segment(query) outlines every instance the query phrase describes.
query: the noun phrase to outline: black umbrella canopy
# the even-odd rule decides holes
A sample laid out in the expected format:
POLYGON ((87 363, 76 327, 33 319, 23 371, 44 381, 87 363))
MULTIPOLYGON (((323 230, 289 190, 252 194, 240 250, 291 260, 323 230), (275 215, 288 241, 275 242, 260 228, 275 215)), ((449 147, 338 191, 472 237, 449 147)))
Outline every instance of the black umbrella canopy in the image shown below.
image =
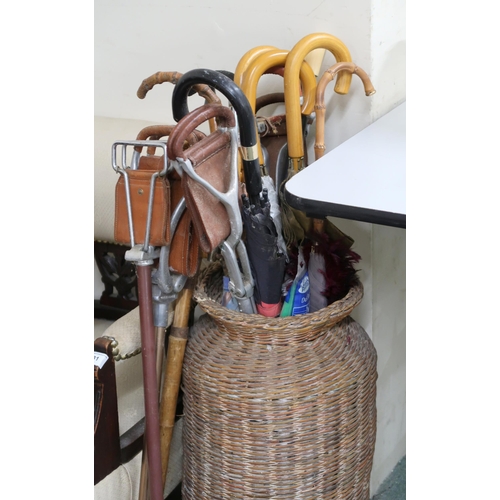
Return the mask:
POLYGON ((259 205, 251 204, 249 199, 244 194, 242 198, 243 206, 242 215, 246 233, 246 245, 248 252, 250 264, 255 282, 254 294, 257 311, 263 316, 275 317, 279 315, 281 308, 281 292, 287 257, 278 247, 278 235, 272 218, 270 214, 270 203, 265 189, 259 205))

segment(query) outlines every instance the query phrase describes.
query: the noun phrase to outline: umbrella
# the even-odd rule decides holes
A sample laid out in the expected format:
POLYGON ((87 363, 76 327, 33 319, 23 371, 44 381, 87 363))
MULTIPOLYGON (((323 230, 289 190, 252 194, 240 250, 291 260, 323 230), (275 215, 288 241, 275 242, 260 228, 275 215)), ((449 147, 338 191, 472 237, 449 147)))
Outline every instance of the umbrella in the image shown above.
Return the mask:
MULTIPOLYGON (((235 80, 241 82, 241 86, 248 98, 255 112, 257 87, 259 80, 263 74, 271 71, 280 74, 285 65, 289 52, 285 50, 274 49, 268 49, 256 57, 248 68, 242 67, 240 71, 246 70, 241 76, 235 73, 235 80)), ((272 172, 277 190, 280 194, 283 188, 283 182, 286 178, 288 170, 288 163, 287 136, 276 137, 272 136, 265 141, 269 147, 272 142, 271 155, 271 161, 267 168, 267 172, 272 172)), ((303 126, 314 109, 316 82, 314 71, 307 62, 303 61, 297 74, 297 84, 301 83, 299 90, 298 105, 300 100, 300 91, 302 88, 303 98, 302 109, 304 120, 303 126)), ((282 216, 283 234, 287 243, 294 241, 295 233, 289 228, 295 222, 286 211, 282 216)), ((281 120, 281 127, 287 128, 287 120, 286 115, 281 120)), ((268 125, 273 129, 273 122, 260 122, 264 127, 268 125)), ((263 150, 259 141, 259 151, 263 150)), ((304 125, 303 129, 305 135, 306 129, 304 125)), ((300 227, 295 223, 296 229, 300 227)), ((264 157, 261 152, 260 158, 264 157)))
MULTIPOLYGON (((285 93, 287 126, 290 167, 295 173, 304 167, 304 151, 302 137, 302 124, 300 118, 300 91, 298 77, 301 66, 307 54, 316 49, 323 48, 329 50, 338 62, 351 62, 351 57, 348 49, 340 39, 325 33, 313 33, 303 38, 293 46, 286 60, 284 77, 285 83, 285 93)), ((347 94, 351 81, 351 73, 342 70, 339 75, 335 87, 335 91, 340 94, 347 94)))
MULTIPOLYGON (((269 135, 258 143, 259 149, 263 153, 259 156, 263 158, 269 153, 270 160, 263 165, 261 159, 261 166, 263 171, 270 174, 278 191, 282 190, 282 182, 286 177, 282 174, 288 170, 288 161, 286 127, 286 116, 277 116, 267 120, 258 120, 262 128, 261 136, 269 135), (265 142, 267 147, 261 147, 261 141, 265 142)), ((278 74, 282 74, 288 53, 288 51, 275 49, 266 51, 258 56, 240 78, 242 89, 247 96, 256 113, 257 107, 257 101, 256 97, 258 82, 262 75, 271 72, 278 74)), ((312 113, 314 104, 316 84, 314 72, 307 62, 302 63, 298 76, 302 84, 301 86, 304 96, 302 111, 304 116, 308 116, 312 113)), ((265 101, 264 104, 272 102, 270 98, 274 97, 276 103, 280 97, 280 94, 276 94, 265 101)), ((281 226, 287 235, 288 222, 286 219, 281 226)), ((263 180, 268 176, 264 175, 263 180)))
MULTIPOLYGON (((276 165, 269 164, 269 155, 267 149, 262 147, 258 139, 259 160, 262 176, 262 182, 267 191, 266 198, 259 204, 250 204, 246 199, 243 205, 243 217, 246 229, 246 237, 250 260, 256 283, 256 302, 258 312, 263 315, 273 317, 279 314, 281 307, 281 291, 287 258, 287 249, 282 233, 281 213, 278 197, 273 178, 268 174, 269 170, 276 172, 276 165)), ((247 97, 254 113, 256 112, 257 99, 256 94, 259 80, 263 74, 281 74, 288 52, 283 50, 268 48, 261 51, 258 47, 255 51, 256 56, 252 58, 246 56, 246 65, 239 64, 235 73, 235 80, 240 86, 247 97)), ((316 82, 314 74, 308 64, 304 62, 300 75, 304 83, 303 86, 309 99, 305 105, 312 111, 316 82)), ((275 135, 272 139, 281 141, 282 137, 275 135)), ((285 121, 283 116, 281 122, 285 121)))
MULTIPOLYGON (((284 76, 287 129, 287 142, 288 154, 286 172, 280 178, 284 178, 282 185, 295 173, 303 168, 306 164, 304 141, 304 117, 301 113, 300 104, 300 89, 297 77, 304 60, 311 54, 318 54, 319 49, 329 50, 338 61, 351 61, 350 53, 344 43, 334 36, 324 33, 313 33, 301 39, 290 51, 286 60, 284 76)), ((305 233, 296 211, 289 206, 284 195, 284 188, 280 192, 280 201, 283 215, 284 235, 288 244, 303 240, 305 233)), ((335 87, 338 93, 347 93, 350 84, 351 74, 342 72, 335 87)), ((314 94, 313 103, 316 96, 314 94)))
POLYGON ((279 315, 281 308, 281 290, 287 257, 286 253, 280 250, 277 244, 277 232, 276 227, 270 215, 271 205, 265 188, 260 206, 251 205, 247 196, 242 194, 243 208, 243 217, 246 233, 246 241, 250 263, 255 280, 255 300, 258 314, 270 317, 275 317, 279 315))
MULTIPOLYGON (((269 48, 260 52, 257 56, 250 60, 247 66, 239 63, 235 75, 235 81, 246 95, 254 113, 256 109, 258 83, 263 74, 271 73, 281 74, 281 70, 285 65, 289 52, 285 50, 273 49, 269 48)), ((308 63, 303 61, 298 70, 297 75, 297 82, 299 89, 298 103, 300 108, 300 97, 301 89, 304 99, 302 109, 305 114, 310 114, 313 110, 315 100, 316 82, 314 72, 308 63)), ((260 160, 262 164, 262 157, 260 154, 260 160)))

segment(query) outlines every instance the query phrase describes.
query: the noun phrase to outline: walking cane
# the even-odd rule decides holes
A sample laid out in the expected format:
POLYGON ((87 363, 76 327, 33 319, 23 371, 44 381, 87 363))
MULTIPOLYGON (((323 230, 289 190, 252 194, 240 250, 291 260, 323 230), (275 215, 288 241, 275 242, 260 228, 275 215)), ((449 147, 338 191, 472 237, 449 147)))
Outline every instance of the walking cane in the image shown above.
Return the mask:
MULTIPOLYGON (((177 203, 177 208, 173 211, 169 225, 170 241, 161 247, 158 268, 152 273, 152 290, 154 323, 156 335, 156 368, 158 388, 158 401, 161 396, 161 385, 165 352, 165 341, 166 329, 171 322, 172 305, 185 283, 188 275, 193 275, 197 269, 197 261, 196 267, 193 271, 194 250, 188 251, 189 241, 185 242, 180 248, 172 248, 173 241, 179 239, 186 239, 186 232, 189 228, 188 220, 184 220, 179 232, 178 227, 185 212, 185 201, 174 188, 175 181, 169 176, 170 192, 170 203, 177 203), (174 258, 175 266, 171 266, 171 251, 182 254, 183 258, 190 261, 179 266, 179 258, 174 258), (186 257, 190 252, 191 260, 186 257)), ((147 156, 141 156, 142 147, 134 147, 131 169, 152 168, 165 160, 161 157, 155 155, 156 147, 148 145, 147 156)), ((136 137, 138 141, 150 140, 149 144, 169 136, 174 126, 164 125, 155 125, 143 128, 136 137)), ((148 476, 147 443, 144 438, 138 500, 146 500, 148 491, 148 476)), ((191 146, 206 135, 196 130, 186 138, 185 146, 191 146)))
POLYGON ((195 280, 191 278, 187 282, 184 288, 179 294, 174 311, 174 317, 169 336, 168 341, 167 355, 165 365, 164 381, 160 404, 160 439, 162 455, 162 482, 165 487, 168 470, 168 464, 170 453, 170 449, 175 422, 176 409, 182 373, 182 368, 186 344, 188 339, 190 307, 194 288, 195 280))
MULTIPOLYGON (((124 186, 122 193, 126 200, 126 205, 129 239, 131 247, 125 254, 125 259, 135 264, 138 280, 138 287, 142 356, 144 386, 145 432, 148 462, 149 480, 149 487, 151 500, 163 500, 163 491, 162 482, 159 415, 155 331, 153 309, 152 276, 154 260, 160 257, 160 252, 157 247, 150 245, 151 242, 162 241, 166 237, 164 227, 159 231, 151 231, 155 195, 163 192, 163 180, 167 173, 167 156, 165 143, 156 141, 116 141, 112 148, 112 164, 115 171, 121 174, 124 186), (130 169, 127 165, 127 156, 126 149, 128 145, 135 146, 154 146, 164 149, 163 167, 160 171, 156 170, 150 177, 149 194, 147 209, 147 217, 143 242, 136 244, 136 235, 134 229, 134 208, 131 203, 136 193, 131 193, 131 181, 129 177, 130 169), (122 145, 122 166, 118 166, 116 150, 118 145, 122 145)), ((117 226, 124 222, 117 217, 117 226)), ((161 203, 156 205, 163 212, 161 203)), ((117 196, 120 191, 117 185, 117 196)), ((117 207, 121 206, 117 201, 117 207)))
MULTIPOLYGON (((161 397, 161 384, 165 355, 164 353, 166 330, 168 323, 168 316, 171 304, 184 292, 183 288, 186 282, 186 276, 182 275, 172 276, 169 269, 169 254, 170 250, 169 246, 163 246, 160 251, 160 256, 158 269, 153 274, 152 281, 154 316, 154 321, 156 332, 156 371, 158 386, 157 402, 161 397)), ((147 498, 148 484, 149 480, 148 467, 148 443, 146 438, 144 444, 139 493, 139 499, 143 499, 147 498)), ((172 215, 171 222, 171 232, 174 233, 181 217, 185 210, 185 202, 182 198, 172 215)), ((160 450, 162 469, 165 455, 169 451, 165 451, 162 442, 162 417, 160 412, 159 420, 160 424, 160 450)), ((162 492, 164 491, 165 479, 162 471, 162 492)), ((177 307, 174 313, 174 319, 177 312, 177 307)), ((164 380, 169 380, 166 376, 164 380)))
MULTIPOLYGON (((159 71, 145 79, 143 81, 137 91, 137 95, 140 99, 144 99, 146 95, 154 86, 165 82, 169 82, 176 85, 182 74, 174 71, 170 72, 165 72, 159 71)), ((220 104, 221 102, 213 90, 206 84, 195 84, 189 94, 196 92, 205 99, 205 103, 215 103, 220 104)), ((217 126, 215 119, 209 121, 210 133, 216 130, 217 126)))
MULTIPOLYGON (((300 104, 299 71, 304 60, 309 53, 316 49, 324 48, 332 53, 337 62, 352 62, 351 56, 347 47, 341 40, 334 36, 326 33, 313 33, 299 40, 290 51, 286 60, 284 76, 286 111, 289 158, 289 167, 290 173, 295 173, 304 168, 304 150, 302 138, 302 128, 300 104)), ((345 71, 340 71, 334 89, 339 94, 346 94, 349 90, 352 78, 352 73, 345 71)))

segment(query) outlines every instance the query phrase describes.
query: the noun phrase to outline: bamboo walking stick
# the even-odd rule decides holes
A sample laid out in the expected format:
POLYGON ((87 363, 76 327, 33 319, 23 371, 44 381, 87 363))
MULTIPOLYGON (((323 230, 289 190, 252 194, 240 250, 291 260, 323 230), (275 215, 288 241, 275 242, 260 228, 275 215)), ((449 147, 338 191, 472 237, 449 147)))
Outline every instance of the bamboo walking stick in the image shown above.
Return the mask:
POLYGON ((352 62, 341 62, 335 64, 325 71, 318 84, 316 90, 316 102, 314 107, 316 114, 316 133, 314 149, 315 151, 315 161, 323 156, 325 152, 325 113, 326 109, 325 100, 325 90, 327 85, 342 71, 348 73, 357 75, 361 80, 363 84, 366 96, 370 96, 374 94, 375 90, 370 79, 364 70, 352 62))
POLYGON ((168 340, 168 344, 163 387, 160 405, 160 435, 162 466, 162 479, 164 487, 168 471, 168 463, 174 426, 177 403, 182 373, 182 368, 186 344, 188 339, 190 310, 195 281, 194 278, 188 280, 183 290, 179 293, 174 312, 174 317, 168 340))
MULTIPOLYGON (((160 71, 143 80, 137 92, 137 97, 144 99, 146 95, 154 86, 166 82, 171 82, 174 86, 182 75, 182 73, 173 71, 171 72, 164 72, 160 71)), ((195 84, 192 89, 205 99, 205 103, 214 103, 221 104, 220 100, 213 90, 206 84, 195 84)), ((211 119, 209 122, 210 133, 214 132, 217 128, 216 119, 211 119)))

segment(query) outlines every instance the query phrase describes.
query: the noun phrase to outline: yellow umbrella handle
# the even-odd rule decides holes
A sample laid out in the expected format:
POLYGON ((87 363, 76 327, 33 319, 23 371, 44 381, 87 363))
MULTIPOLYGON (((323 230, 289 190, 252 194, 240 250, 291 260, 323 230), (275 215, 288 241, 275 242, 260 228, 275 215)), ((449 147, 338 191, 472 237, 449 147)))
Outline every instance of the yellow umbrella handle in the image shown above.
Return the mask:
POLYGON ((365 71, 354 63, 350 62, 340 62, 330 67, 322 76, 317 86, 316 93, 316 102, 315 106, 316 118, 316 132, 314 149, 315 151, 315 161, 323 156, 325 152, 325 113, 326 107, 324 97, 326 87, 337 75, 341 71, 346 71, 352 74, 356 74, 362 81, 366 96, 371 96, 376 92, 370 79, 365 71))
MULTIPOLYGON (((275 49, 267 49, 255 58, 242 76, 240 87, 247 98, 254 112, 256 111, 257 92, 258 82, 264 73, 274 67, 284 67, 289 52, 285 50, 275 49)), ((316 88, 316 79, 313 70, 307 62, 303 61, 299 68, 297 76, 297 83, 301 82, 304 99, 302 110, 303 114, 310 114, 314 108, 316 88)), ((259 138, 257 143, 260 166, 264 164, 263 155, 259 138)), ((297 104, 300 108, 300 87, 297 104)))
MULTIPOLYGON (((289 51, 277 49, 267 51, 256 58, 243 76, 242 82, 240 86, 250 103, 254 112, 256 106, 258 82, 264 73, 274 67, 285 67, 285 65, 289 51)), ((304 114, 310 114, 314 108, 316 89, 316 78, 312 69, 307 62, 302 61, 297 73, 297 87, 299 91, 297 98, 297 103, 300 108, 300 90, 299 81, 302 86, 302 93, 304 98, 301 111, 304 114)))
MULTIPOLYGON (((345 44, 338 38, 326 33, 313 33, 301 39, 290 51, 285 66, 284 82, 285 86, 286 114, 289 157, 292 163, 293 170, 298 171, 302 166, 304 151, 302 137, 302 128, 299 98, 300 92, 298 77, 302 63, 307 54, 313 50, 320 48, 325 48, 333 54, 337 62, 352 62, 351 55, 345 44)), ((339 75, 335 87, 335 91, 340 94, 347 94, 353 74, 343 70, 339 75)))
MULTIPOLYGON (((268 51, 277 50, 276 47, 268 45, 263 45, 251 49, 244 54, 238 63, 234 73, 234 81, 241 89, 244 75, 247 70, 260 55, 268 51)), ((257 148, 259 159, 259 164, 262 166, 264 162, 263 155, 260 144, 259 135, 257 129, 257 148)), ((241 155, 238 155, 238 166, 240 182, 244 183, 243 167, 241 155)), ((255 111, 254 105, 252 108, 255 111)))
POLYGON ((273 50, 278 50, 275 46, 263 45, 251 49, 245 53, 239 61, 235 70, 234 75, 234 81, 240 88, 243 80, 243 76, 249 67, 253 64, 254 60, 262 54, 268 51, 273 50))

